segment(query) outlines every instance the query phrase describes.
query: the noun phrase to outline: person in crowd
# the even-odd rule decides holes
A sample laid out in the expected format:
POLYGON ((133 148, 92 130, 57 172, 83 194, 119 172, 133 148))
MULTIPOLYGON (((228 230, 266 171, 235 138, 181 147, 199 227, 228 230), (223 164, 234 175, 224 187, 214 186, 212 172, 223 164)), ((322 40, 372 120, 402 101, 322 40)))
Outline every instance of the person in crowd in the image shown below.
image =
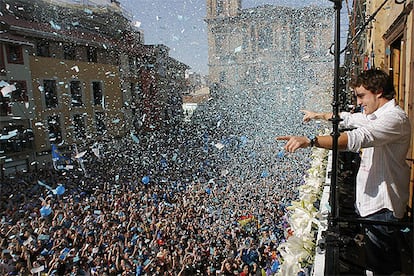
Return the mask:
MULTIPOLYGON (((289 226, 286 220, 287 207, 298 195, 297 187, 303 184, 303 175, 308 167, 302 160, 309 160, 309 153, 299 153, 286 158, 270 154, 269 148, 274 146, 273 138, 269 132, 267 144, 262 141, 249 144, 248 139, 220 131, 205 134, 189 125, 188 129, 179 129, 173 139, 165 130, 140 136, 140 143, 125 137, 99 142, 99 155, 95 156, 89 152, 84 156, 84 170, 55 170, 51 164, 36 171, 20 172, 0 182, 0 274, 82 275, 221 275, 223 261, 227 260, 231 266, 230 274, 237 275, 243 271, 243 266, 248 265, 252 275, 262 275, 270 265, 272 258, 269 252, 277 252, 278 245, 285 240, 284 234, 289 226), (59 182, 65 186, 64 194, 56 194, 46 186, 55 188, 59 182), (251 241, 249 249, 243 257, 239 254, 239 249, 245 247, 245 240, 251 241), (225 147, 219 150, 212 144, 212 140, 222 141, 225 147), (240 223, 240 217, 249 217, 251 221, 240 223), (267 168, 265 175, 259 168, 267 168)), ((289 107, 280 116, 286 121, 296 113, 289 107)), ((292 123, 282 129, 296 130, 303 129, 292 123)))
MULTIPOLYGON (((391 77, 381 69, 370 69, 359 74, 351 83, 355 97, 363 112, 353 113, 342 112, 340 116, 342 120, 341 125, 346 129, 351 129, 341 133, 338 139, 339 150, 346 150, 354 152, 361 152, 361 159, 356 181, 356 200, 355 204, 357 212, 360 216, 369 220, 380 221, 376 224, 365 223, 365 243, 367 263, 367 268, 376 275, 390 275, 395 272, 401 271, 401 253, 402 236, 399 228, 391 224, 402 220, 406 213, 409 196, 409 168, 405 158, 410 145, 411 129, 410 123, 406 114, 397 104, 394 98, 395 93, 391 77), (388 221, 389 225, 380 223, 388 221)), ((298 136, 280 136, 275 139, 287 141, 285 147, 286 151, 293 152, 300 148, 305 148, 314 146, 328 149, 332 148, 333 140, 332 136, 316 136, 312 137, 298 136)), ((319 119, 327 120, 332 118, 333 113, 321 113, 304 110, 303 121, 319 119)))
POLYGON ((239 276, 249 276, 251 275, 250 270, 250 268, 248 264, 244 264, 243 267, 242 273, 241 271, 239 274, 239 276))

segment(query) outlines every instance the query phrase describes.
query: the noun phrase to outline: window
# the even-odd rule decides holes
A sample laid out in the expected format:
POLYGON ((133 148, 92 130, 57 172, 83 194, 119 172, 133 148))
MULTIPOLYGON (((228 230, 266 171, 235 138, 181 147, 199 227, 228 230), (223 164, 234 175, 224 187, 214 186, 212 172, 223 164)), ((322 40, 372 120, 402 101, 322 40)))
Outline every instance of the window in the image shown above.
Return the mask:
POLYGON ((49 108, 53 108, 57 107, 58 103, 57 90, 56 81, 54 80, 44 80, 43 83, 44 94, 46 107, 49 108))
POLYGON ((48 41, 39 41, 37 44, 37 55, 43 57, 50 57, 50 46, 48 41))
POLYGON ((14 81, 13 85, 16 87, 16 90, 11 93, 11 97, 12 101, 17 102, 23 102, 21 101, 27 102, 28 100, 27 90, 27 86, 26 81, 14 81))
POLYGON ((305 47, 304 52, 307 53, 311 54, 315 53, 316 46, 315 43, 316 42, 315 35, 314 31, 309 31, 305 32, 305 47))
POLYGON ((105 116, 103 112, 99 112, 95 113, 95 121, 96 131, 98 135, 103 135, 105 133, 106 129, 105 123, 104 120, 105 116))
POLYGON ((268 81, 269 79, 269 69, 268 67, 264 67, 264 65, 261 69, 261 73, 260 71, 261 77, 261 81, 268 81))
POLYGON ((10 100, 10 98, 1 96, 3 95, 0 92, 0 116, 9 116, 7 115, 11 114, 11 108, 9 104, 10 100))
POLYGON ((48 129, 49 135, 49 141, 52 143, 61 143, 62 141, 62 136, 60 120, 60 116, 58 115, 47 116, 48 129))
POLYGON ((86 137, 85 120, 83 114, 75 114, 73 118, 73 123, 75 135, 76 138, 84 138, 86 137))
POLYGON ((4 75, 6 74, 5 65, 5 61, 3 53, 3 44, 0 44, 0 75, 4 75))
POLYGON ((224 8, 224 4, 223 2, 225 1, 221 0, 218 0, 217 2, 216 11, 216 15, 221 15, 219 14, 223 13, 224 8))
POLYGON ((97 49, 94 47, 88 47, 87 50, 87 56, 88 62, 97 62, 97 49))
POLYGON ((11 44, 7 45, 7 55, 8 63, 19 64, 23 64, 23 54, 22 47, 18 45, 14 45, 11 44))
POLYGON ((287 51, 288 47, 288 40, 283 38, 288 36, 289 34, 288 29, 284 27, 281 29, 281 33, 279 43, 279 49, 281 49, 283 51, 287 51))
POLYGON ((92 82, 93 97, 94 105, 96 106, 98 105, 104 107, 104 103, 102 87, 102 82, 98 81, 94 81, 95 82, 92 82))
POLYGON ((254 66, 250 66, 252 67, 249 67, 249 69, 246 74, 247 74, 246 78, 248 83, 253 84, 255 83, 256 79, 256 68, 254 66))
POLYGON ((71 105, 75 107, 78 106, 82 106, 83 104, 82 99, 82 95, 81 82, 79 81, 71 81, 70 84, 70 91, 72 99, 71 105))
POLYGON ((250 39, 251 43, 252 51, 256 51, 257 36, 256 35, 256 27, 253 25, 252 24, 250 31, 250 39))
POLYGON ((138 82, 136 83, 131 82, 130 85, 131 96, 137 98, 141 96, 142 95, 143 87, 142 89, 142 84, 138 82))
POLYGON ((274 37, 273 44, 273 48, 278 51, 279 49, 280 51, 280 44, 279 40, 281 39, 281 35, 277 32, 279 32, 279 29, 278 29, 274 31, 274 37))
POLYGON ((227 72, 223 71, 221 72, 220 73, 220 78, 219 76, 220 83, 224 83, 226 80, 226 73, 227 72))
POLYGON ((63 45, 64 59, 71 60, 75 60, 76 56, 76 54, 75 47, 73 45, 69 44, 65 44, 63 45))
POLYGON ((130 83, 130 89, 131 97, 134 98, 135 96, 135 83, 131 82, 130 83))
POLYGON ((142 36, 140 32, 137 32, 136 35, 136 40, 141 43, 143 43, 142 38, 142 36))
POLYGON ((264 28, 259 30, 259 36, 258 47, 261 49, 269 49, 272 47, 272 43, 273 37, 271 28, 267 27, 264 28))
POLYGON ((224 35, 220 34, 216 34, 215 40, 215 44, 216 54, 220 56, 223 52, 224 51, 225 39, 224 35))
MULTIPOLYGON (((390 74, 392 78, 393 82, 394 89, 396 93, 395 97, 398 101, 398 103, 401 107, 405 106, 404 102, 406 101, 404 93, 402 93, 403 89, 401 85, 401 76, 402 62, 403 64, 402 57, 402 51, 403 37, 401 36, 395 39, 388 47, 389 54, 390 74)), ((375 66, 373 63, 371 66, 375 66)))
MULTIPOLYGON (((249 47, 249 39, 247 35, 243 35, 242 42, 242 48, 243 50, 247 50, 249 47)), ((245 24, 242 28, 242 33, 244 34, 248 33, 248 28, 250 28, 246 25, 245 24)))
POLYGON ((129 57, 128 60, 129 64, 129 68, 132 72, 133 71, 136 69, 136 61, 134 57, 129 57))
POLYGON ((135 94, 140 95, 142 95, 143 91, 143 87, 142 83, 136 83, 135 86, 135 94))

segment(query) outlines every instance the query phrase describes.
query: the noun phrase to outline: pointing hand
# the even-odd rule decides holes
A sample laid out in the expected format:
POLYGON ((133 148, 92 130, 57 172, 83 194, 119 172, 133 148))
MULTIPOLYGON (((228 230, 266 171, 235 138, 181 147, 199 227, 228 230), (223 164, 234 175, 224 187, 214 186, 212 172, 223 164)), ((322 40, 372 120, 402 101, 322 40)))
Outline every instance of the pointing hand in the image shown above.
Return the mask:
POLYGON ((299 110, 304 113, 303 120, 303 122, 309 122, 311 120, 316 118, 317 114, 317 113, 311 111, 305 110, 299 110))
POLYGON ((277 139, 275 140, 283 140, 287 141, 287 142, 284 148, 287 152, 294 152, 298 149, 301 148, 305 148, 309 146, 310 145, 310 141, 309 138, 302 136, 279 136, 275 138, 277 139))

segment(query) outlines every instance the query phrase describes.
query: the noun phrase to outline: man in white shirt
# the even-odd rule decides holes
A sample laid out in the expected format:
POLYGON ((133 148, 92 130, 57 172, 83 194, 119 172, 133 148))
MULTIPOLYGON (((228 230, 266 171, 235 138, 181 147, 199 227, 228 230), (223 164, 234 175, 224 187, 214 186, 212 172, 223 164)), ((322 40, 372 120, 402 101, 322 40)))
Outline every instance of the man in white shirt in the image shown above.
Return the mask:
MULTIPOLYGON (((340 150, 346 150, 356 152, 362 151, 361 161, 356 180, 356 204, 357 211, 361 217, 377 221, 395 222, 404 217, 409 199, 409 184, 410 170, 405 158, 410 145, 411 129, 407 115, 396 103, 394 97, 395 93, 391 79, 383 70, 371 69, 361 73, 351 84, 357 100, 357 104, 363 109, 363 113, 341 113, 342 125, 346 128, 355 128, 355 129, 341 133, 338 139, 338 146, 340 150)), ((401 271, 401 264, 399 242, 395 239, 400 229, 383 225, 366 225, 366 247, 367 267, 377 275, 389 275, 396 271, 401 271)), ((332 136, 318 136, 311 138, 300 136, 282 136, 275 139, 286 140, 285 151, 293 152, 300 148, 305 148, 311 146, 332 149, 332 136)), ((323 119, 328 120, 332 117, 332 113, 319 113, 303 110, 305 122, 314 119, 323 119)))

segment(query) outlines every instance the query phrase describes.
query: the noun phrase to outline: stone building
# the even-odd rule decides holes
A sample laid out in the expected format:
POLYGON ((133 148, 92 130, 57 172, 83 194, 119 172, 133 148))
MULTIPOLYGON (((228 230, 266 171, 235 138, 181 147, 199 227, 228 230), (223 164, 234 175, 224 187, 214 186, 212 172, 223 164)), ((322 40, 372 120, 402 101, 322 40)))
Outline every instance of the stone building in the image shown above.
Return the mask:
POLYGON ((332 69, 332 57, 329 53, 329 49, 332 42, 332 28, 333 24, 332 9, 316 7, 295 8, 267 5, 254 8, 242 9, 242 0, 207 0, 207 15, 205 20, 208 26, 208 35, 209 55, 208 59, 210 82, 228 86, 241 85, 248 88, 272 84, 279 85, 283 83, 297 80, 306 81, 306 78, 314 80, 325 76, 327 71, 332 69))

